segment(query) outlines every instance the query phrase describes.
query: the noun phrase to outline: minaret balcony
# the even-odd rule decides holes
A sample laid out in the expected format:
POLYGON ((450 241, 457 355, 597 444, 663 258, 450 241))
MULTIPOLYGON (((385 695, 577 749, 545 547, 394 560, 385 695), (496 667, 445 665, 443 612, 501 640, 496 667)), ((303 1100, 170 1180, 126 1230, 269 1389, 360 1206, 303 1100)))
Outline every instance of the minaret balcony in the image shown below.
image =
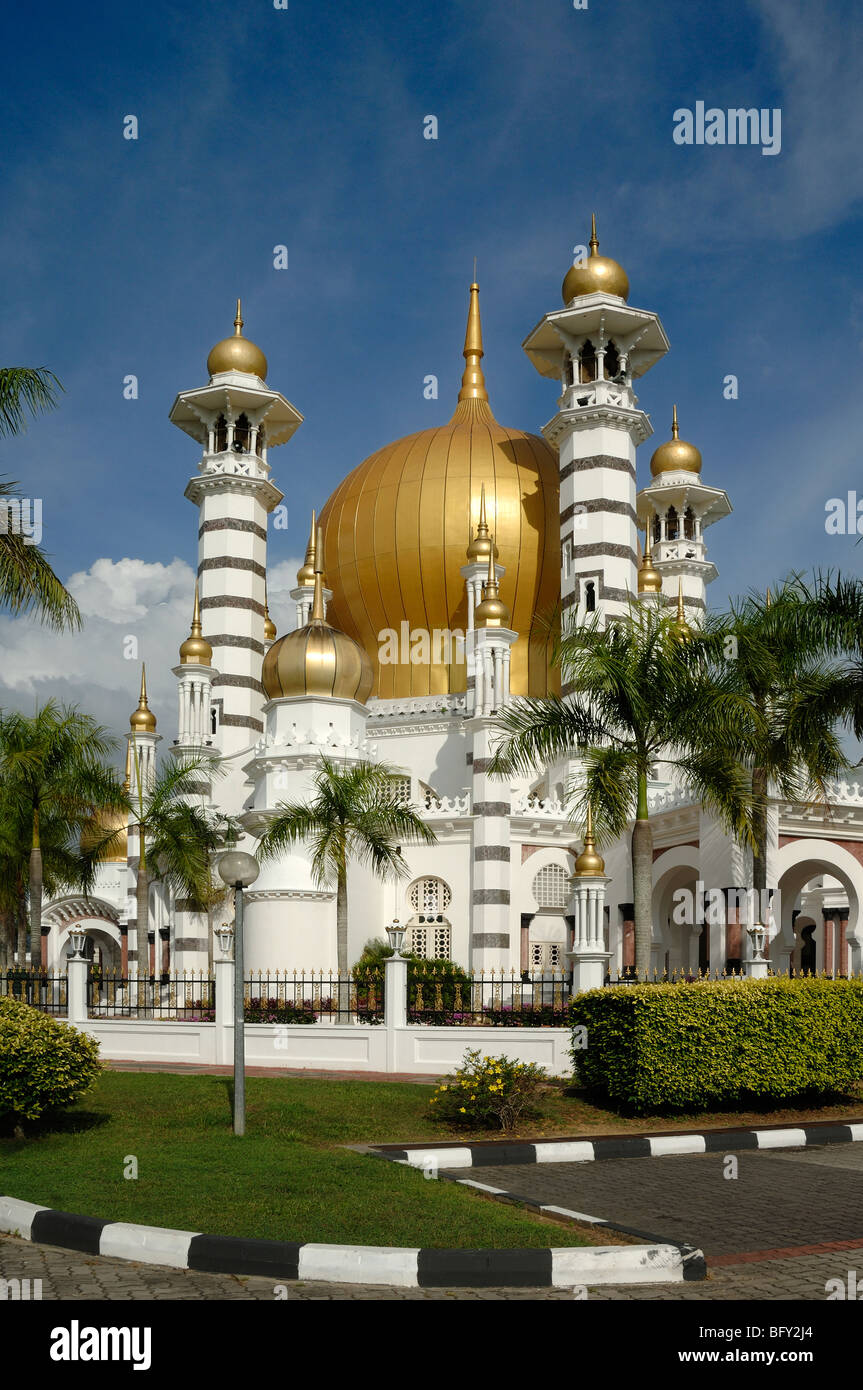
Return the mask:
POLYGON ((637 402, 629 380, 625 378, 621 380, 600 379, 585 383, 577 383, 567 386, 557 403, 560 411, 583 409, 597 406, 608 405, 632 411, 637 402))
POLYGON ((270 467, 257 454, 225 450, 218 453, 204 453, 198 470, 203 474, 222 474, 266 480, 270 473, 270 467))

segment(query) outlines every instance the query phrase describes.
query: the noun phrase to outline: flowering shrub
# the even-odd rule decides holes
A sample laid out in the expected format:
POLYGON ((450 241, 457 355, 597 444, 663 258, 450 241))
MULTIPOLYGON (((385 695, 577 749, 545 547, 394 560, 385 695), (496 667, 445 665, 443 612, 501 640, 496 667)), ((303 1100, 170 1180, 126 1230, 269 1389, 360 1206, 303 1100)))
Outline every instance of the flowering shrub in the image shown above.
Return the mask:
POLYGON ((0 1114, 36 1120, 46 1111, 59 1109, 74 1103, 86 1092, 100 1071, 98 1042, 80 1031, 14 999, 0 997, 0 1114))
POLYGON ((429 1101, 434 1117, 458 1126, 496 1128, 511 1131, 524 1111, 533 1108, 540 1086, 547 1078, 544 1068, 535 1065, 515 1062, 503 1056, 496 1058, 484 1058, 479 1050, 466 1050, 460 1070, 445 1078, 429 1101))
MULTIPOLYGON (((276 998, 254 998, 246 1001, 244 1009, 244 1021, 248 1023, 279 1024, 313 1024, 318 1020, 311 999, 296 1003, 276 998)), ((323 1004, 330 1001, 322 1001, 323 1004)))

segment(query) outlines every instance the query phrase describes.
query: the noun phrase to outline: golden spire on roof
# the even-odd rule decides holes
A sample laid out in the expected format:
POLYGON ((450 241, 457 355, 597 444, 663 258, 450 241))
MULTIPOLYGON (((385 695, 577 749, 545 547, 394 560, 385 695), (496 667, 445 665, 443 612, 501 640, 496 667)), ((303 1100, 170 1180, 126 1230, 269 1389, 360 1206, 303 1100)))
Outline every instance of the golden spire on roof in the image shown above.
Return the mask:
POLYGON ((771 591, 768 585, 766 592, 765 606, 768 610, 772 605, 772 600, 771 591))
POLYGON ((458 397, 459 401, 474 399, 488 402, 488 394, 481 364, 481 360, 484 355, 479 304, 479 285, 475 280, 470 287, 470 301, 463 354, 466 364, 458 397))
POLYGON ((605 864, 601 855, 596 851, 593 826, 592 809, 592 804, 588 801, 586 822, 584 834, 584 848, 575 860, 575 874, 582 876, 603 876, 605 872, 605 864))
POLYGON ((488 574, 482 590, 482 601, 475 610, 474 620, 476 628, 499 627, 508 627, 510 619, 510 610, 499 596, 494 559, 494 547, 488 553, 488 574))
POLYGON ((212 647, 202 634, 202 626, 200 612, 199 586, 196 580, 195 588, 194 603, 190 634, 181 645, 179 649, 180 664, 197 664, 209 666, 212 660, 212 647))
POLYGON ((638 593, 660 593, 662 586, 661 574, 653 567, 650 543, 650 521, 646 522, 645 544, 642 561, 638 573, 638 593))
POLYGON ((297 573, 297 584, 302 587, 314 587, 316 539, 316 515, 313 509, 311 517, 311 526, 309 540, 307 545, 304 563, 297 573))
POLYGON ((568 306, 575 297, 597 292, 612 294, 626 300, 629 294, 629 282, 626 273, 620 264, 611 258, 600 255, 595 213, 592 215, 588 258, 570 266, 563 283, 562 291, 564 304, 568 306))
POLYGON ((233 335, 218 342, 210 352, 207 363, 208 370, 211 377, 217 374, 228 371, 237 371, 258 376, 262 380, 266 380, 267 360, 262 351, 253 343, 244 337, 242 331, 244 323, 241 306, 241 301, 238 297, 237 301, 233 335))
POLYGON ((148 704, 146 684, 145 666, 142 662, 141 684, 138 705, 130 718, 130 727, 133 732, 144 732, 151 733, 155 731, 157 723, 156 717, 149 708, 148 704))
POLYGON ((309 622, 325 622, 325 615, 323 597, 323 529, 319 527, 316 534, 314 569, 314 597, 309 622))
POLYGON ((265 586, 265 612, 264 633, 266 641, 274 641, 277 635, 277 628, 270 615, 269 610, 267 596, 265 586))
POLYGON ((125 768, 125 773, 123 785, 124 792, 128 793, 131 786, 132 758, 132 744, 131 739, 127 739, 127 746, 125 768))
POLYGON ((672 436, 670 440, 658 446, 651 459, 651 473, 655 477, 664 472, 688 471, 698 474, 702 467, 702 457, 700 451, 695 445, 680 439, 677 409, 676 403, 673 407, 672 436))
POLYGON ((493 552, 496 557, 497 550, 491 537, 487 521, 486 508, 485 483, 481 484, 480 508, 480 514, 475 536, 471 540, 467 550, 467 559, 473 563, 484 559, 493 552))

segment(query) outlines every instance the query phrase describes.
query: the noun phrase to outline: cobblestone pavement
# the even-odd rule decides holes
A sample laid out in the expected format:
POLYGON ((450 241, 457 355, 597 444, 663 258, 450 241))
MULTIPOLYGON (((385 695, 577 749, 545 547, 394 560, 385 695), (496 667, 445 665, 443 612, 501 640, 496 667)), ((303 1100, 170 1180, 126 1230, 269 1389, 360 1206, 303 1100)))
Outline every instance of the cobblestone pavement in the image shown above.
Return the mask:
MULTIPOLYGON (((793 1249, 859 1241, 863 1246, 863 1143, 781 1151, 743 1151, 735 1154, 737 1177, 725 1176, 732 1169, 723 1153, 571 1163, 511 1165, 472 1168, 471 1179, 536 1200, 700 1247, 708 1258, 721 1256, 723 1265, 734 1256, 755 1252, 789 1252, 793 1249)), ((466 1177, 464 1170, 451 1170, 453 1176, 466 1177)))
MULTIPOLYGON (((0 1236, 0 1278, 42 1279, 42 1300, 77 1301, 275 1301, 272 1280, 190 1272, 77 1253, 0 1236)), ((845 1279, 848 1270, 855 1268, 854 1251, 767 1261, 718 1268, 706 1282, 642 1286, 610 1286, 588 1290, 591 1301, 613 1301, 825 1300, 825 1281, 836 1276, 845 1279)), ((373 1301, 406 1300, 437 1301, 485 1300, 572 1301, 573 1293, 567 1289, 402 1289, 385 1286, 305 1283, 287 1285, 288 1301, 373 1301)), ((863 1252, 859 1253, 858 1276, 863 1286, 863 1252)))

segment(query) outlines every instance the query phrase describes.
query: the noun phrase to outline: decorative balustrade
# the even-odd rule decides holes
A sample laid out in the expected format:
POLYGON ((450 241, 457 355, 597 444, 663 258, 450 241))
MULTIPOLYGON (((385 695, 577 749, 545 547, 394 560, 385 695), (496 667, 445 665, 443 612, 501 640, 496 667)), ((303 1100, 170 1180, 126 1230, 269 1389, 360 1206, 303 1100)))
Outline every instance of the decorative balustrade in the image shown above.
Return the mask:
POLYGON ((439 796, 428 792, 424 798, 422 808, 425 819, 438 817, 467 816, 471 815, 471 799, 469 794, 452 797, 439 796))
POLYGON ((540 817, 571 822, 571 816, 566 806, 555 798, 546 798, 533 794, 526 794, 515 799, 512 808, 512 815, 517 816, 540 817))

